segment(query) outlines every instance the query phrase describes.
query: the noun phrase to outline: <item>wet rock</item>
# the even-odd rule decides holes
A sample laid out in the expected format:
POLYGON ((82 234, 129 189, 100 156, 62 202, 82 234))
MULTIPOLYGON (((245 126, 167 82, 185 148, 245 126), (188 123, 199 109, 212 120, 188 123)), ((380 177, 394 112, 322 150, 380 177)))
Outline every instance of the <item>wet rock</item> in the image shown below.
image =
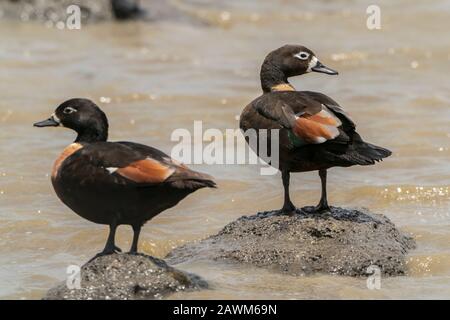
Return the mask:
POLYGON ((261 267, 293 275, 302 275, 316 273, 324 273, 351 276, 360 276, 367 275, 367 268, 372 265, 379 266, 383 275, 403 275, 406 271, 406 253, 415 247, 414 239, 400 232, 386 216, 372 213, 366 210, 347 209, 332 207, 331 212, 321 213, 306 213, 313 208, 308 207, 300 210, 293 216, 280 215, 277 211, 259 213, 255 215, 242 217, 224 227, 219 233, 201 241, 184 245, 173 250, 165 259, 172 264, 201 259, 238 263, 261 267))
POLYGON ((112 255, 102 256, 87 263, 81 268, 81 282, 80 289, 68 289, 65 282, 54 288, 50 289, 44 299, 49 300, 71 300, 128 299, 159 299, 178 291, 187 290, 195 290, 207 288, 207 283, 196 275, 190 274, 176 269, 169 266, 162 260, 142 254, 137 255, 123 254, 114 254, 112 255))
POLYGON ((81 10, 81 20, 82 24, 107 20, 111 20, 113 17, 113 13, 111 7, 110 0, 89 1, 89 0, 8 0, 0 2, 0 11, 2 19, 9 19, 27 21, 41 21, 47 23, 55 23, 66 20, 68 16, 67 9, 70 5, 78 5, 81 10))
POLYGON ((64 21, 68 18, 67 8, 72 5, 76 5, 80 7, 81 11, 81 25, 112 20, 137 20, 150 21, 171 20, 203 25, 206 23, 190 13, 180 9, 169 2, 164 0, 141 1, 135 0, 27 0, 2 0, 0 3, 0 19, 9 19, 27 21, 42 21, 50 26, 55 25, 59 22, 64 21))
POLYGON ((113 13, 114 17, 119 20, 123 20, 138 19, 142 18, 146 16, 146 11, 141 8, 138 1, 134 0, 111 0, 111 6, 113 13))

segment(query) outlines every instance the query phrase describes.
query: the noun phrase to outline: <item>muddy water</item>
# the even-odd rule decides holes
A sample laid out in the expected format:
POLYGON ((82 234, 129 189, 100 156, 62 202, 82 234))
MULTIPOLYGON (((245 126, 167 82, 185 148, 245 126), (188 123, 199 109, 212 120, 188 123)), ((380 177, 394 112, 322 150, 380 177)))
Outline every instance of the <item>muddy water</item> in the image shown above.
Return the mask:
MULTIPOLYGON (((210 27, 175 22, 114 24, 108 23, 86 26, 79 31, 63 31, 47 28, 44 24, 0 20, 0 298, 37 299, 49 288, 65 278, 66 267, 71 264, 81 264, 102 248, 107 235, 107 228, 82 220, 57 200, 50 183, 49 174, 54 159, 74 137, 74 133, 61 129, 35 129, 31 124, 49 115, 57 104, 70 97, 88 97, 99 103, 109 116, 112 140, 128 140, 142 142, 169 152, 176 143, 170 141, 171 132, 178 127, 192 130, 194 120, 202 120, 205 128, 236 128, 235 117, 250 100, 259 95, 259 66, 266 52, 286 43, 302 43, 313 49, 325 64, 340 71, 340 76, 307 75, 291 81, 297 88, 324 92, 336 99, 353 115, 363 138, 394 150, 393 156, 377 166, 330 170, 329 176, 330 202, 338 206, 367 207, 390 218, 402 229, 415 235, 419 247, 410 254, 408 276, 382 279, 382 290, 368 291, 365 279, 321 275, 296 278, 248 268, 217 264, 185 264, 178 267, 200 274, 212 284, 212 290, 176 294, 177 298, 450 298, 450 125, 450 94, 446 80, 450 71, 450 44, 448 37, 450 6, 445 0, 413 5, 408 1, 380 1, 383 27, 378 32, 366 29, 366 1, 353 2, 351 8, 347 1, 259 1, 174 1, 182 10, 212 22, 210 27)), ((221 189, 200 191, 146 225, 142 234, 141 251, 163 258, 174 246, 208 236, 239 216, 282 206, 282 190, 279 176, 260 176, 258 166, 217 166, 199 165, 195 168, 214 174, 221 189)), ((294 175, 291 194, 297 205, 311 205, 319 200, 319 180, 316 173, 294 175)), ((131 231, 123 226, 118 232, 118 244, 126 249, 130 244, 131 231)))

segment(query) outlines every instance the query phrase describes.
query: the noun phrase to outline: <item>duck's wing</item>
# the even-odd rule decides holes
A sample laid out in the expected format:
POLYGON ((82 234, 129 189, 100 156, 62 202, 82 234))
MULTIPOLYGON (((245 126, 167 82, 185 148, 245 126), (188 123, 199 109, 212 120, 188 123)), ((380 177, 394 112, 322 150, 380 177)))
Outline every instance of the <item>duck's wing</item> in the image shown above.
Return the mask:
POLYGON ((354 130, 356 129, 356 125, 348 113, 334 100, 326 95, 322 93, 310 91, 302 91, 298 94, 303 95, 324 105, 329 109, 340 119, 343 124, 343 129, 347 131, 354 130))
POLYGON ((331 154, 335 161, 341 162, 344 166, 357 164, 362 165, 369 165, 381 160, 386 157, 390 156, 392 152, 386 148, 380 147, 364 141, 356 131, 356 125, 348 113, 344 111, 342 107, 335 101, 329 97, 321 93, 309 91, 302 91, 301 94, 322 104, 336 115, 342 123, 340 130, 344 131, 349 138, 349 141, 343 145, 333 143, 339 139, 331 140, 326 149, 320 151, 324 151, 327 153, 319 152, 319 157, 326 158, 331 154))
MULTIPOLYGON (((182 163, 172 158, 158 149, 137 143, 129 142, 118 142, 118 143, 131 148, 136 151, 140 151, 141 155, 146 156, 146 159, 150 159, 157 162, 167 170, 167 173, 170 173, 164 181, 165 183, 169 183, 175 187, 186 188, 197 188, 199 185, 209 187, 216 187, 216 184, 213 180, 212 176, 192 170, 182 163)), ((134 162, 126 167, 134 166, 134 162)))
POLYGON ((61 172, 66 172, 73 171, 73 166, 78 166, 81 173, 84 169, 84 179, 117 186, 140 187, 145 187, 166 184, 182 189, 197 189, 201 187, 214 187, 215 184, 210 176, 205 174, 193 171, 186 166, 174 160, 169 156, 157 149, 140 144, 129 142, 103 142, 89 145, 80 150, 64 163, 65 169, 61 172))
POLYGON ((291 161, 297 160, 301 162, 305 160, 333 166, 370 165, 390 155, 391 151, 387 149, 365 142, 355 130, 355 123, 345 111, 332 99, 322 94, 314 92, 294 92, 267 93, 248 105, 266 121, 262 122, 266 128, 272 128, 276 129, 285 128, 287 134, 280 135, 280 145, 294 152, 295 156, 291 161))
POLYGON ((289 139, 293 147, 298 147, 310 144, 320 144, 328 141, 332 141, 340 143, 345 143, 349 141, 349 135, 346 133, 347 121, 343 122, 339 114, 332 110, 338 108, 329 106, 315 99, 310 96, 301 92, 275 92, 264 95, 255 103, 255 107, 258 113, 264 117, 270 119, 285 128, 289 130, 289 139))

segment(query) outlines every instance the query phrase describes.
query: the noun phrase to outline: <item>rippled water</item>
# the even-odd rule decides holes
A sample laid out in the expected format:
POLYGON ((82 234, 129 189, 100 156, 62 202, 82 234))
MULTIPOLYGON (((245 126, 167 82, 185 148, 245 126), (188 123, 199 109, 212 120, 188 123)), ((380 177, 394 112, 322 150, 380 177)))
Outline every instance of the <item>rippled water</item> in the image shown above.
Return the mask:
MULTIPOLYGON (((41 298, 47 289, 65 278, 66 267, 70 264, 82 264, 102 248, 107 235, 106 227, 92 224, 76 216, 56 198, 50 183, 49 174, 54 159, 74 137, 74 133, 60 129, 37 130, 31 124, 48 116, 60 102, 70 97, 87 97, 97 101, 109 116, 112 140, 130 140, 152 145, 168 152, 175 143, 170 141, 170 133, 177 128, 192 128, 194 120, 204 120, 204 128, 237 128, 236 116, 249 101, 260 94, 259 66, 267 52, 286 43, 301 43, 313 49, 323 62, 341 73, 337 78, 316 74, 292 79, 296 88, 320 91, 332 96, 351 113, 364 139, 392 149, 395 155, 374 167, 358 167, 331 170, 329 174, 330 202, 337 206, 366 207, 390 217, 403 231, 413 233, 419 247, 410 254, 408 276, 382 279, 382 290, 367 290, 365 279, 321 275, 295 278, 258 269, 201 263, 187 263, 178 267, 204 276, 211 284, 212 290, 175 294, 176 298, 450 298, 450 144, 450 94, 447 81, 450 70, 450 45, 448 38, 450 7, 447 1, 429 1, 413 5, 408 1, 379 1, 382 11, 382 30, 370 32, 365 26, 368 1, 272 1, 173 1, 185 11, 212 22, 210 26, 171 22, 118 24, 105 23, 83 27, 81 31, 63 31, 47 28, 44 24, 0 20, 0 284, 0 298, 41 298)), ((221 185, 219 190, 202 190, 148 223, 142 232, 141 251, 163 258, 174 246, 208 236, 242 215, 280 207, 283 201, 280 176, 260 176, 257 166, 200 166, 196 168, 213 174, 221 185)), ((316 173, 295 174, 292 184, 292 196, 298 206, 315 204, 319 197, 319 180, 316 173)), ((118 245, 128 248, 132 231, 122 226, 118 234, 118 245)))

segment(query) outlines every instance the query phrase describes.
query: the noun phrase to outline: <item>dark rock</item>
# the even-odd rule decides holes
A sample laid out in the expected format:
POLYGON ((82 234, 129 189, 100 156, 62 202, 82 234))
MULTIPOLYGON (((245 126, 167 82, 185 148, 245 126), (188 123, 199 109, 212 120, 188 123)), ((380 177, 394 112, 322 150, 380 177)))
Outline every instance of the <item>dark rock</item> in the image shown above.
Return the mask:
POLYGON ((164 21, 168 20, 187 23, 197 25, 208 25, 207 21, 201 20, 198 16, 194 15, 187 11, 178 8, 172 3, 165 0, 140 1, 136 0, 33 0, 2 0, 0 3, 0 18, 7 19, 27 21, 40 21, 51 26, 59 22, 64 21, 68 18, 67 8, 71 5, 76 5, 80 7, 81 11, 81 25, 105 21, 120 20, 164 21))
POLYGON ((383 275, 401 275, 406 273, 406 255, 408 250, 415 248, 415 241, 409 236, 402 234, 387 217, 364 210, 347 209, 332 207, 331 212, 319 213, 310 213, 311 207, 300 209, 294 216, 281 215, 276 211, 259 213, 255 215, 242 217, 224 227, 219 233, 201 241, 184 245, 173 250, 165 259, 172 264, 201 259, 239 263, 268 268, 293 275, 302 275, 316 273, 327 273, 351 276, 367 275, 367 268, 371 265, 379 266, 383 275))
POLYGON ((65 282, 52 289, 50 289, 44 299, 51 300, 69 300, 130 299, 159 299, 178 291, 189 290, 195 290, 207 288, 207 283, 195 275, 178 270, 169 266, 162 260, 142 254, 137 255, 123 254, 115 254, 99 257, 85 264, 81 269, 81 289, 68 289, 65 282))
POLYGON ((111 0, 111 5, 113 13, 116 19, 121 20, 140 19, 146 15, 146 11, 141 8, 138 1, 134 0, 111 0))

